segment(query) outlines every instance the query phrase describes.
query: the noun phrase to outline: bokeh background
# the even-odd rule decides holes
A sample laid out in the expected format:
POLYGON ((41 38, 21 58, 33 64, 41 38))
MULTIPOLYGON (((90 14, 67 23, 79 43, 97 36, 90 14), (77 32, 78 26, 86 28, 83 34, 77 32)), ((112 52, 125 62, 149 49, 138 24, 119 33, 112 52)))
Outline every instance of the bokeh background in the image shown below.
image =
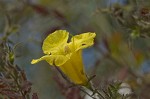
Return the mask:
POLYGON ((150 2, 145 0, 0 0, 0 36, 3 36, 6 28, 6 16, 8 16, 9 22, 9 32, 8 40, 10 41, 10 45, 15 46, 14 50, 15 52, 15 63, 23 69, 24 69, 27 75, 28 80, 32 82, 32 91, 37 93, 39 99, 66 99, 66 94, 70 94, 69 92, 67 93, 63 92, 61 87, 58 82, 61 82, 55 76, 56 72, 49 65, 49 64, 44 61, 34 65, 31 65, 31 60, 37 58, 41 57, 43 54, 41 47, 43 41, 46 36, 56 30, 63 29, 69 31, 73 35, 88 32, 94 32, 97 34, 94 46, 84 50, 83 53, 83 58, 86 72, 88 76, 96 75, 92 82, 99 88, 105 88, 109 84, 116 81, 121 81, 129 84, 134 94, 135 99, 149 99, 150 85, 150 43, 149 45, 150 13, 149 6, 150 2))

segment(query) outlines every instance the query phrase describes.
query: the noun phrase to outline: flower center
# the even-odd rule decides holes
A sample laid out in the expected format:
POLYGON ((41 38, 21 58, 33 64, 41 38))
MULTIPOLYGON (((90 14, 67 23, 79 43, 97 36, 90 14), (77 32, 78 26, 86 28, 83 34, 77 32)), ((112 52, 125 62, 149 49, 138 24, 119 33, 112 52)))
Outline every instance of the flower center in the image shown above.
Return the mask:
POLYGON ((66 54, 67 54, 71 52, 71 49, 66 45, 64 48, 65 55, 66 54))

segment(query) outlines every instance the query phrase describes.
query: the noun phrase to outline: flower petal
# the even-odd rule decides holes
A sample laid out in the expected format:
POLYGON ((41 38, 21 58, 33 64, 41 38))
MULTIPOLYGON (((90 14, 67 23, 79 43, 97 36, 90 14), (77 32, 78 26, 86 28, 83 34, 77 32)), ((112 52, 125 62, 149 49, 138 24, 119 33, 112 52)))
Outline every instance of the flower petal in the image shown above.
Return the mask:
POLYGON ((47 60, 45 59, 49 58, 49 55, 46 55, 38 59, 33 59, 31 62, 31 64, 35 64, 43 60, 47 60))
POLYGON ((43 60, 45 60, 51 65, 60 66, 64 64, 70 57, 71 55, 66 56, 62 55, 46 55, 38 59, 33 59, 31 62, 31 64, 35 64, 43 60))
POLYGON ((71 43, 72 41, 74 45, 76 50, 83 49, 88 47, 92 45, 93 45, 94 41, 94 37, 97 35, 95 33, 87 32, 88 33, 84 33, 79 35, 73 36, 71 39, 71 43))
POLYGON ((58 47, 64 45, 62 44, 66 44, 69 36, 69 33, 65 30, 58 30, 54 32, 48 36, 47 37, 44 41, 43 44, 42 48, 44 53, 47 54, 56 53, 58 49, 58 47))

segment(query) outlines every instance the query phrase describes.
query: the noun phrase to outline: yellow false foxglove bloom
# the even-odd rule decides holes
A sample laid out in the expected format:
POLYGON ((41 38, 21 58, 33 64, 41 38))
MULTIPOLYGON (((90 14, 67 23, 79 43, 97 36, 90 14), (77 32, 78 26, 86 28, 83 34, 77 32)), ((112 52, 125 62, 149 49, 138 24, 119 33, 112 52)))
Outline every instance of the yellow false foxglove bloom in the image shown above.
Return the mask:
POLYGON ((64 30, 58 30, 52 33, 53 34, 48 35, 46 39, 44 40, 42 48, 43 51, 46 55, 38 59, 33 59, 31 63, 34 64, 42 60, 46 60, 50 65, 54 65, 59 67, 60 69, 73 83, 82 85, 86 85, 88 81, 88 80, 84 71, 84 68, 82 58, 82 49, 86 48, 92 45, 93 45, 94 41, 94 37, 97 35, 94 33, 90 33, 92 32, 85 33, 78 35, 72 37, 70 42, 69 43, 67 42, 69 37, 69 32, 68 32, 64 30))

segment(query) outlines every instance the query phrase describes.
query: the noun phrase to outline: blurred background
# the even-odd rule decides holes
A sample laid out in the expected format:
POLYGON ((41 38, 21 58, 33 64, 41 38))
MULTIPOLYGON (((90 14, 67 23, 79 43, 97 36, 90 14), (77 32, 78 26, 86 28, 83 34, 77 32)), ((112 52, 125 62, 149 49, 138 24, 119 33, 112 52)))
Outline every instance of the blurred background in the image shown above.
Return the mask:
POLYGON ((44 61, 34 65, 31 65, 31 60, 37 58, 41 57, 43 54, 41 47, 42 47, 42 43, 46 36, 56 30, 63 29, 69 31, 73 35, 88 32, 94 32, 97 34, 94 46, 88 48, 83 51, 83 58, 86 72, 88 76, 97 75, 93 80, 94 85, 98 87, 99 89, 106 88, 108 84, 118 81, 120 81, 128 84, 132 91, 132 99, 150 99, 150 43, 149 45, 150 37, 150 32, 149 34, 150 26, 150 0, 0 0, 0 37, 7 37, 8 41, 12 47, 15 46, 14 50, 15 56, 15 62, 21 69, 25 70, 26 75, 28 80, 32 83, 32 91, 38 94, 39 99, 80 99, 79 90, 77 89, 68 89, 67 85, 65 84, 63 79, 56 75, 56 71, 49 64, 44 61), (75 98, 70 98, 70 94, 73 97, 75 98), (9 31, 6 34, 5 31, 9 31))

